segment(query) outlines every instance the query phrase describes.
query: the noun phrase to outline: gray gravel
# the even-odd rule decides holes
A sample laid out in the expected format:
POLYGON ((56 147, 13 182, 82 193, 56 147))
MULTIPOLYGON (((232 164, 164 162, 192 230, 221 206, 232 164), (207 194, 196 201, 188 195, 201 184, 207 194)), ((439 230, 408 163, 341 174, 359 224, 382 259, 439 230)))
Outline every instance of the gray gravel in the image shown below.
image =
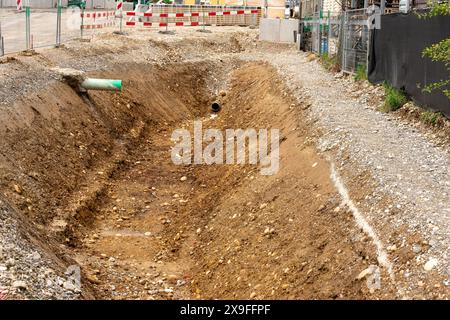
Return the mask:
POLYGON ((55 261, 52 261, 42 249, 42 247, 36 245, 36 238, 32 242, 29 235, 24 235, 24 227, 20 226, 14 210, 0 200, 0 299, 74 299, 79 296, 80 291, 75 284, 75 280, 71 274, 58 274, 55 267, 55 261))
MULTIPOLYGON (((414 245, 415 265, 397 266, 397 270, 409 277, 414 273, 419 283, 426 275, 426 263, 433 260, 432 269, 439 272, 443 277, 442 283, 436 283, 435 287, 448 286, 450 275, 450 160, 448 149, 439 146, 433 141, 434 135, 417 129, 414 125, 399 120, 397 115, 380 113, 366 102, 371 95, 380 95, 381 89, 367 84, 362 92, 355 89, 354 81, 350 78, 343 79, 325 71, 316 61, 308 62, 306 53, 297 53, 293 48, 290 53, 264 55, 260 58, 270 61, 286 78, 287 84, 302 99, 308 97, 311 102, 309 117, 322 132, 317 147, 323 152, 327 152, 340 169, 361 171, 368 170, 376 181, 376 187, 373 193, 368 195, 359 205, 368 219, 388 248, 394 243, 401 247, 406 246, 407 233, 418 232, 422 235, 423 241, 414 245), (400 230, 403 226, 407 228, 394 238, 391 232, 400 230), (390 198, 389 205, 382 202, 386 195, 390 198), (430 249, 418 251, 421 244, 430 249)), ((407 286, 399 289, 406 298, 411 288, 407 286)))

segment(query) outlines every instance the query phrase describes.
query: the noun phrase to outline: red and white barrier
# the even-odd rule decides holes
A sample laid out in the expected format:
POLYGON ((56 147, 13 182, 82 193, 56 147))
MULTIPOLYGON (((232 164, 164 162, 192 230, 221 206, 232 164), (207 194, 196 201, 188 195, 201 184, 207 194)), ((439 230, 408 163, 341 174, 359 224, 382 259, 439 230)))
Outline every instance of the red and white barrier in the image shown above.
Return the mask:
MULTIPOLYGON (((183 17, 202 16, 202 14, 198 12, 182 13, 158 13, 154 14, 150 12, 136 12, 132 11, 130 12, 126 12, 127 17, 128 16, 153 17, 183 17)), ((205 12, 205 16, 223 16, 231 15, 254 14, 258 14, 258 10, 232 10, 232 11, 210 12, 205 12)))
POLYGON ((165 23, 161 22, 157 23, 147 22, 139 22, 127 21, 126 24, 126 26, 135 26, 139 24, 145 27, 157 26, 161 27, 172 26, 198 26, 201 24, 197 21, 198 22, 183 22, 165 23))
POLYGON ((92 19, 96 19, 108 17, 113 17, 115 16, 115 12, 111 11, 107 11, 103 12, 89 12, 81 13, 81 17, 87 18, 87 19, 91 18, 92 19))
POLYGON ((123 1, 117 1, 116 8, 116 13, 119 12, 121 12, 123 9, 123 1))
MULTIPOLYGON (((223 16, 246 15, 257 15, 260 11, 256 9, 252 9, 250 10, 231 10, 227 11, 207 12, 202 13, 200 12, 174 13, 161 13, 143 12, 139 12, 131 11, 125 12, 125 15, 129 17, 144 17, 165 18, 166 21, 169 18, 197 17, 196 21, 201 17, 214 17, 223 16)), ((200 21, 182 22, 174 22, 168 23, 167 21, 163 22, 134 21, 126 21, 126 26, 142 26, 146 27, 157 26, 161 27, 170 26, 196 26, 200 25, 200 21)))
POLYGON ((17 10, 18 12, 22 12, 22 0, 16 0, 17 10))
POLYGON ((83 18, 83 25, 81 25, 81 29, 99 29, 114 26, 115 24, 115 11, 98 11, 94 12, 89 12, 81 13, 81 17, 83 18))

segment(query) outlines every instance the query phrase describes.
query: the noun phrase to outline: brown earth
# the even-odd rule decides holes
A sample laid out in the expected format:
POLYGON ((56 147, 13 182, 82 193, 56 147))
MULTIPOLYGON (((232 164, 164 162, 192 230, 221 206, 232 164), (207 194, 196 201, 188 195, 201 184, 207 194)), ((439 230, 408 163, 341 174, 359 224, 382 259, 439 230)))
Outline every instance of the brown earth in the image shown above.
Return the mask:
POLYGON ((54 83, 47 89, 22 97, 10 111, 1 113, 0 188, 5 199, 41 232, 58 257, 77 262, 82 268, 85 297, 154 299, 159 298, 329 298, 363 298, 394 297, 395 293, 386 275, 382 275, 383 289, 373 293, 369 292, 364 280, 356 280, 357 275, 371 264, 377 264, 374 249, 354 223, 331 183, 327 162, 320 158, 311 142, 309 124, 302 120, 302 105, 293 99, 275 70, 267 64, 234 61, 224 66, 213 62, 191 63, 173 63, 163 66, 147 64, 121 64, 109 71, 90 73, 94 76, 124 79, 125 91, 120 94, 96 92, 81 96, 64 83, 54 83), (170 160, 171 132, 181 126, 192 130, 193 120, 202 118, 204 128, 279 128, 281 133, 280 172, 272 176, 261 176, 258 167, 248 165, 176 166, 170 160), (210 118, 209 106, 223 88, 226 94, 220 98, 223 108, 216 119, 210 118))

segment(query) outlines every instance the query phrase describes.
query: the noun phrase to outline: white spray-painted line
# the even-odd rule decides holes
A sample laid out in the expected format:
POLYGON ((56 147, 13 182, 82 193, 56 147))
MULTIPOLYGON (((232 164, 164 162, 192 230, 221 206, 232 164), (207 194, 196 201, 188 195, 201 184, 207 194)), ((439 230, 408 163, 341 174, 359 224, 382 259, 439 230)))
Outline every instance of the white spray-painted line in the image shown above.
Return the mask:
POLYGON ((389 258, 387 253, 384 249, 383 245, 381 241, 374 230, 361 213, 350 198, 348 191, 339 175, 336 170, 334 163, 330 161, 331 163, 331 178, 336 188, 341 196, 343 203, 348 206, 357 224, 372 240, 377 250, 377 259, 380 265, 386 268, 389 275, 392 281, 395 281, 395 278, 393 270, 393 265, 389 258))

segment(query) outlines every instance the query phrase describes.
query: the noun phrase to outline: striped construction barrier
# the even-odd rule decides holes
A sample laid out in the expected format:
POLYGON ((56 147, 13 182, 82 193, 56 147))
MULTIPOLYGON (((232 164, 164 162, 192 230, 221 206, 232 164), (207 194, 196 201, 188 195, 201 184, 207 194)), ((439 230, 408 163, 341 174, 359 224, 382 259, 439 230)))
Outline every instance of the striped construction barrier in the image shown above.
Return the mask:
POLYGON ((128 26, 134 26, 139 24, 145 27, 160 26, 158 27, 177 26, 198 26, 201 24, 197 21, 189 22, 175 22, 171 23, 159 22, 155 23, 151 22, 133 22, 127 21, 125 25, 128 26))
MULTIPOLYGON (((126 16, 130 16, 153 17, 192 17, 196 16, 197 17, 203 15, 203 14, 199 12, 179 13, 162 13, 140 12, 136 12, 132 11, 130 12, 126 12, 126 16)), ((260 12, 257 10, 230 10, 232 11, 210 12, 205 12, 205 16, 222 16, 230 15, 253 14, 257 14, 260 12)))
POLYGON ((111 21, 107 22, 100 23, 88 24, 84 24, 80 27, 83 29, 89 30, 90 29, 100 29, 108 27, 111 27, 115 25, 115 23, 114 21, 111 21))
POLYGON ((97 11, 95 12, 85 12, 80 14, 83 19, 83 24, 81 25, 81 29, 89 30, 94 29, 100 29, 108 27, 111 27, 115 25, 115 21, 116 11, 97 11))
POLYGON ((104 12, 91 12, 81 13, 81 17, 88 18, 88 19, 90 18, 95 19, 107 17, 113 17, 115 16, 115 12, 113 11, 106 11, 104 12))
POLYGON ((200 16, 203 19, 211 17, 218 17, 222 16, 225 17, 230 16, 249 15, 253 15, 256 17, 260 14, 260 10, 256 9, 251 9, 249 10, 229 10, 225 11, 205 12, 188 12, 164 13, 142 12, 129 11, 124 13, 126 16, 131 17, 155 18, 161 20, 160 18, 164 18, 165 22, 157 21, 126 21, 126 26, 142 26, 146 27, 157 26, 161 27, 174 26, 200 26, 200 16), (195 21, 182 21, 168 22, 168 18, 190 18, 192 17, 196 17, 195 21))

